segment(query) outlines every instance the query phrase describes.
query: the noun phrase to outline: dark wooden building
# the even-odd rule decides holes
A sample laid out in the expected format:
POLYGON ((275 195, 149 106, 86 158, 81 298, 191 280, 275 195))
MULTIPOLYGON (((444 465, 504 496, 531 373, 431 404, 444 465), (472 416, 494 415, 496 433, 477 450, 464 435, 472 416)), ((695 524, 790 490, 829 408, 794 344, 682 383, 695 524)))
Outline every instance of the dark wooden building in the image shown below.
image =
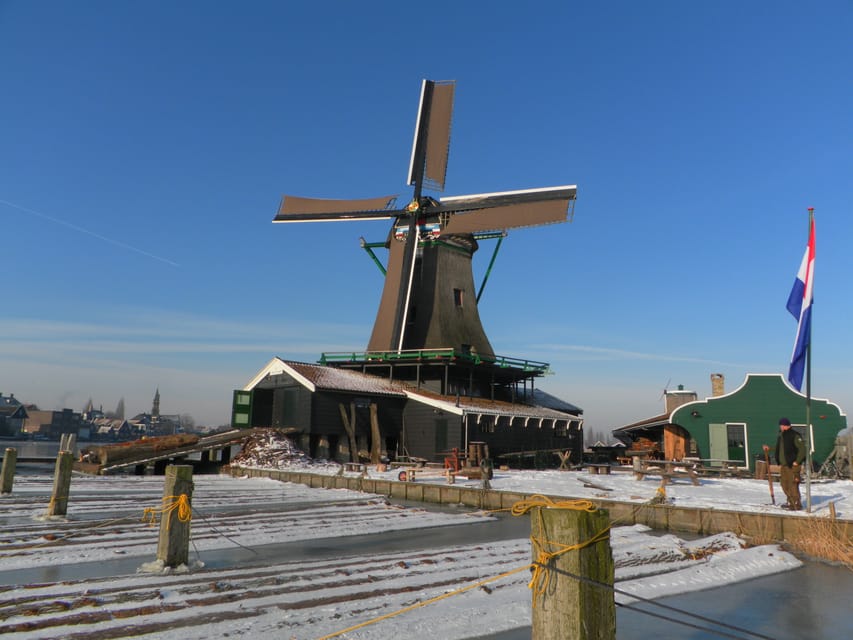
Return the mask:
POLYGON ((548 450, 570 451, 572 460, 579 462, 582 454, 582 410, 539 390, 528 389, 519 393, 513 402, 461 395, 445 395, 407 383, 348 369, 289 361, 274 357, 243 389, 234 391, 232 425, 237 428, 260 427, 290 428, 302 448, 313 457, 347 461, 353 458, 351 451, 356 446, 359 458, 367 458, 376 450, 390 459, 406 456, 438 461, 453 447, 465 452, 471 442, 485 442, 493 458, 512 453, 548 450))

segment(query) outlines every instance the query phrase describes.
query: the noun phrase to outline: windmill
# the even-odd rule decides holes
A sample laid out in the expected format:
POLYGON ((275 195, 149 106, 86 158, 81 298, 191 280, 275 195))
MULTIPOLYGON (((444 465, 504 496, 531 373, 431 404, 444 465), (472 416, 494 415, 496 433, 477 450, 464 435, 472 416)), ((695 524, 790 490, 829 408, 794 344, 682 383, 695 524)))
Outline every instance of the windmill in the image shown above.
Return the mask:
POLYGON ((495 355, 481 324, 473 282, 472 257, 477 248, 477 236, 486 232, 504 232, 511 228, 536 226, 567 221, 576 197, 576 185, 436 198, 425 194, 424 190, 443 191, 448 158, 455 82, 423 80, 407 182, 413 189, 412 197, 404 207, 397 207, 397 195, 365 199, 337 200, 307 198, 285 195, 273 223, 286 223, 318 221, 393 220, 386 243, 389 253, 384 288, 367 350, 368 354, 449 348, 490 358, 495 355))

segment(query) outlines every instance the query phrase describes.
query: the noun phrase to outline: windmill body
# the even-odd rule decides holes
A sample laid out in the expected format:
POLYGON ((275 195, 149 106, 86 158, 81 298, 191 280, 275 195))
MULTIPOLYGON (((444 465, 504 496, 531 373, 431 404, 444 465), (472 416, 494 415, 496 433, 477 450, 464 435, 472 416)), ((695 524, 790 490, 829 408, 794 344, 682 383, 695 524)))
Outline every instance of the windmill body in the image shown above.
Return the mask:
MULTIPOLYGON (((574 185, 439 198, 424 196, 424 189, 441 191, 444 187, 448 156, 455 83, 423 81, 408 178, 414 191, 411 200, 403 208, 397 208, 397 195, 355 200, 327 200, 284 196, 274 222, 343 221, 373 219, 391 219, 392 226, 385 244, 389 251, 385 281, 374 326, 364 357, 359 362, 364 369, 379 360, 405 360, 406 354, 425 351, 450 353, 453 360, 461 359, 484 365, 476 374, 449 375, 447 370, 437 376, 443 380, 440 391, 479 395, 495 384, 494 370, 487 376, 479 375, 495 363, 497 358, 481 324, 471 261, 478 247, 477 235, 487 232, 504 232, 508 229, 564 222, 569 218, 577 193, 574 185)), ((530 371, 522 367, 514 376, 503 370, 498 383, 531 377, 530 371)), ((415 375, 420 383, 422 369, 403 377, 415 375)))
POLYGON ((312 456, 347 461, 379 460, 382 455, 440 461, 459 452, 468 461, 536 452, 550 458, 558 450, 562 464, 581 462, 583 410, 534 388, 534 379, 547 373, 549 364, 497 355, 484 330, 476 301, 482 292, 475 289, 472 260, 482 241, 496 237, 495 253, 508 229, 565 222, 570 216, 577 192, 574 185, 447 197, 425 194, 444 190, 455 87, 453 82, 423 81, 408 176, 413 192, 402 207, 396 194, 356 200, 332 200, 284 196, 274 222, 282 223, 387 220, 391 223, 385 243, 361 243, 386 276, 372 332, 364 353, 322 353, 319 365, 273 359, 242 389, 234 390, 232 424, 235 428, 272 426, 292 429, 301 448, 312 456), (382 245, 389 250, 385 267, 371 249, 382 245))

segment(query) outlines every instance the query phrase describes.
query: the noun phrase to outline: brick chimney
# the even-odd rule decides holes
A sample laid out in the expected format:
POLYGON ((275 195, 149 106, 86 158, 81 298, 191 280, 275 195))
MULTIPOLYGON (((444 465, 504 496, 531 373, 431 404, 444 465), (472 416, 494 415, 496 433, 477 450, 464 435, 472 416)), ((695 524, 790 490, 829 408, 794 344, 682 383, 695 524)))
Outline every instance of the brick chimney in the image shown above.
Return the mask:
POLYGON ((689 402, 697 401, 697 392, 685 390, 683 385, 680 384, 676 390, 667 390, 665 396, 665 410, 666 414, 670 414, 678 407, 689 402))
POLYGON ((724 387, 724 375, 720 373, 712 373, 710 377, 711 381, 712 397, 716 397, 724 395, 725 392, 724 387))

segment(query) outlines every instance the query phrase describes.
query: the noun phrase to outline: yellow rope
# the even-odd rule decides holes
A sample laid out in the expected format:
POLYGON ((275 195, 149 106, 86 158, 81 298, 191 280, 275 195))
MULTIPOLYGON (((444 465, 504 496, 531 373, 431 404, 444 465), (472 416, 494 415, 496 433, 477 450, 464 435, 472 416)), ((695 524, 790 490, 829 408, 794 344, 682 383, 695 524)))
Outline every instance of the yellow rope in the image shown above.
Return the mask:
POLYGON ((567 509, 591 512, 595 512, 598 509, 592 501, 583 499, 575 499, 556 501, 556 502, 546 496, 535 494, 526 499, 514 503, 511 508, 511 513, 516 516, 524 515, 531 509, 535 507, 540 507, 556 509, 567 509))
POLYGON ((160 514, 161 518, 176 510, 179 521, 184 522, 189 522, 192 517, 192 509, 187 494, 181 494, 178 496, 165 496, 162 498, 163 506, 159 508, 153 507, 144 508, 143 521, 147 520, 151 525, 156 524, 156 515, 160 514))
POLYGON ((345 633, 359 629, 373 624, 439 601, 446 598, 466 592, 473 589, 525 570, 529 569, 532 565, 526 565, 501 574, 461 588, 451 592, 446 593, 401 609, 358 624, 342 630, 318 638, 318 640, 326 640, 337 637, 345 633))
MULTIPOLYGON (((609 524, 590 539, 569 545, 531 536, 531 541, 536 559, 532 564, 533 568, 533 574, 528 586, 537 598, 544 595, 550 582, 551 573, 548 569, 552 560, 561 555, 570 551, 578 550, 608 539, 610 528, 609 524)), ((556 501, 541 495, 535 495, 512 505, 512 515, 522 515, 534 508, 540 508, 538 512, 539 524, 539 532, 545 531, 541 508, 572 510, 588 512, 594 512, 598 509, 595 504, 589 500, 579 499, 556 501)))
MULTIPOLYGON (((529 569, 533 569, 533 576, 528 585, 537 597, 544 593, 549 581, 549 573, 546 566, 550 560, 569 551, 576 550, 608 539, 610 527, 609 525, 589 540, 572 545, 567 545, 546 541, 544 543, 557 549, 547 552, 539 539, 531 538, 534 548, 538 549, 536 561, 501 574, 404 608, 366 621, 324 636, 316 640, 328 640, 356 630, 456 595, 529 569)), ((513 515, 518 516, 526 514, 531 508, 540 507, 558 509, 569 509, 590 512, 594 512, 598 509, 592 501, 580 499, 574 500, 554 501, 543 495, 536 495, 514 503, 510 510, 513 515)), ((539 511, 540 531, 542 530, 541 511, 539 511)))

